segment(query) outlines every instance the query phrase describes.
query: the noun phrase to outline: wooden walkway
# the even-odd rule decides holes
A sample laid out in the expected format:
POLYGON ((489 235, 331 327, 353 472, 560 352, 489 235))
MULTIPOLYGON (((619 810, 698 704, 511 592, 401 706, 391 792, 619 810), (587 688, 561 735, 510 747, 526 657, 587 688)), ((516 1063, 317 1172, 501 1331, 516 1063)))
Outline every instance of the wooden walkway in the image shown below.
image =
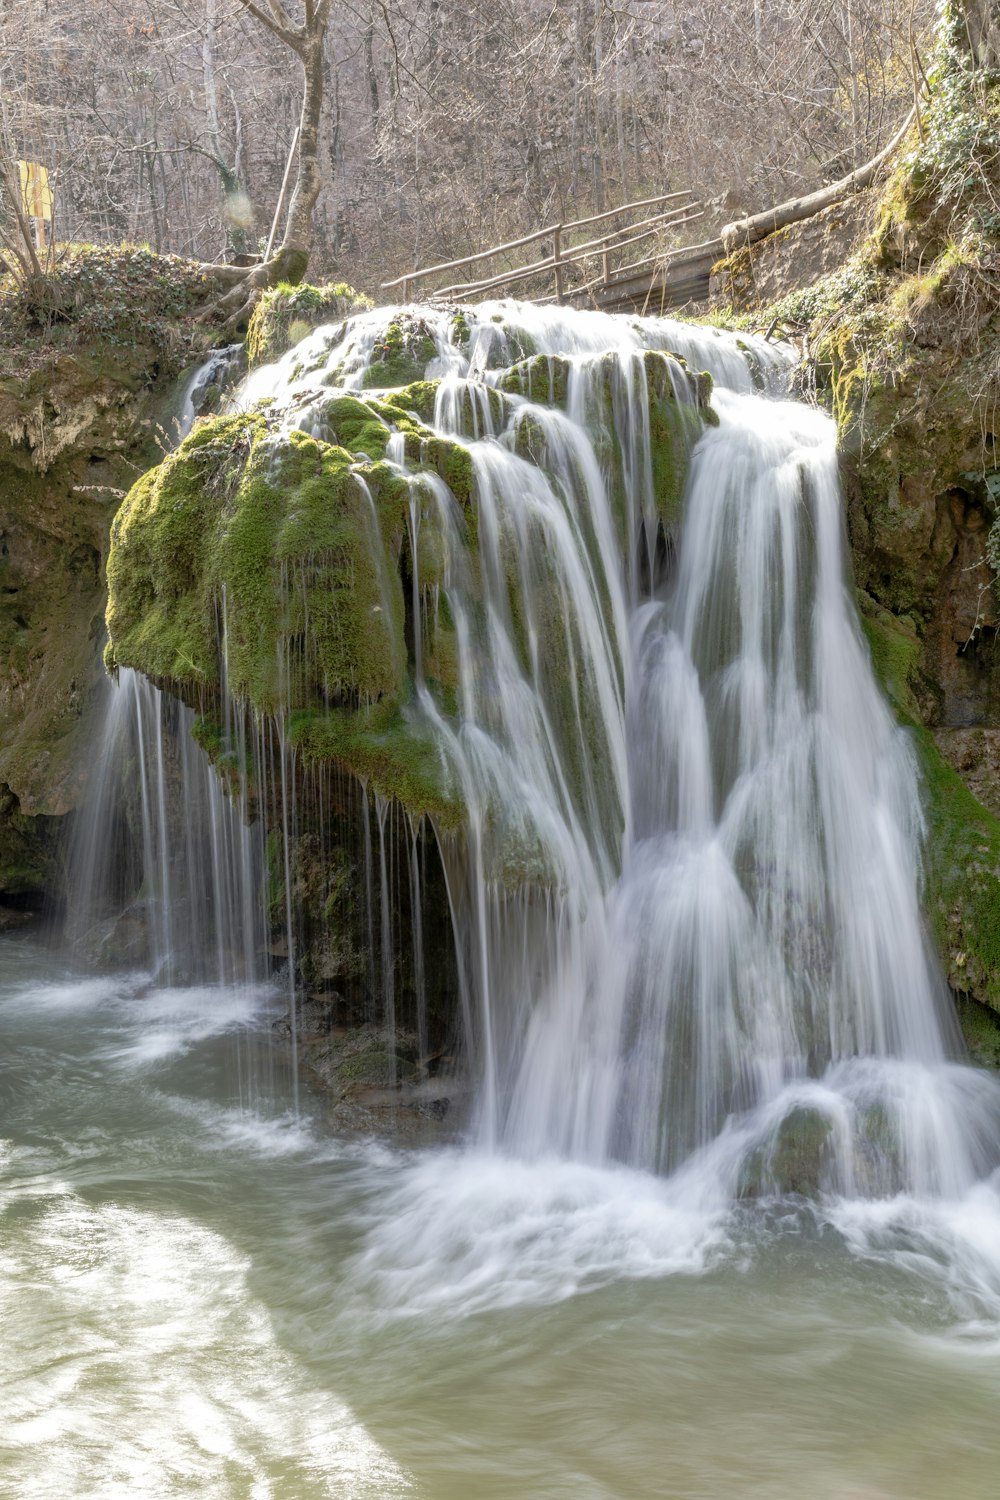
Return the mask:
POLYGON ((591 305, 608 312, 636 312, 642 314, 657 315, 667 310, 706 302, 709 297, 710 269, 726 255, 722 239, 718 238, 666 252, 650 266, 635 273, 617 276, 595 289, 584 305, 591 305))
POLYGON ((652 253, 629 259, 638 244, 649 245, 703 217, 704 208, 686 192, 675 192, 637 201, 580 220, 548 226, 534 233, 460 259, 415 270, 382 285, 383 292, 396 292, 405 303, 416 293, 429 302, 456 301, 472 302, 512 293, 524 301, 596 307, 608 311, 646 311, 652 313, 707 299, 710 268, 725 253, 720 238, 689 247, 654 249, 652 253), (583 232, 618 220, 602 234, 581 239, 583 232), (544 252, 512 265, 534 245, 544 252))
POLYGON ((702 207, 689 193, 675 192, 634 202, 570 223, 551 225, 525 237, 446 263, 417 269, 382 285, 383 292, 399 290, 405 303, 417 287, 427 301, 476 301, 513 290, 521 300, 595 307, 610 312, 642 312, 653 314, 708 300, 711 267, 738 246, 752 244, 781 229, 811 217, 852 194, 865 191, 908 134, 919 112, 916 102, 897 132, 875 157, 831 185, 724 226, 717 237, 689 246, 663 246, 662 239, 705 215, 702 207), (515 252, 549 241, 549 253, 524 264, 508 265, 515 252), (653 252, 630 262, 626 256, 633 246, 654 240, 653 252), (578 239, 585 230, 617 220, 618 226, 590 239, 578 239), (467 272, 466 279, 424 289, 426 284, 461 272, 467 272), (473 266, 481 268, 476 278, 467 278, 473 266))

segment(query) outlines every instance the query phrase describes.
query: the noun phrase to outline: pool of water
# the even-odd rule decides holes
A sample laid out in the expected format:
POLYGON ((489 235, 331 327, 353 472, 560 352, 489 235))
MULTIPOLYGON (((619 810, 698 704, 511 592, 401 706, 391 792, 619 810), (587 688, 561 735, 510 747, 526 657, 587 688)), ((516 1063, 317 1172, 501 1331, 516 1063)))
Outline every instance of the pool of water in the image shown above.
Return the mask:
POLYGON ((15 1497, 204 1497, 492 1500, 992 1500, 1000 1488, 1000 1213, 989 1183, 959 1204, 831 1204, 821 1213, 793 1200, 720 1211, 684 1182, 551 1160, 520 1162, 453 1145, 417 1150, 339 1136, 304 1086, 297 1115, 286 1054, 269 1040, 280 1003, 268 990, 157 989, 144 974, 98 978, 73 971, 38 939, 0 939, 0 1494, 15 1497))

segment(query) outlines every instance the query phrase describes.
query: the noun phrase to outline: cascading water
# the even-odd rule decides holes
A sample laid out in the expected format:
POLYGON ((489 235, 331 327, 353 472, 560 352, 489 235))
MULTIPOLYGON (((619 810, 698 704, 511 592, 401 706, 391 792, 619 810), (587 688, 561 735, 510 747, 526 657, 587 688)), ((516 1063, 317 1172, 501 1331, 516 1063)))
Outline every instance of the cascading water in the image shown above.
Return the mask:
POLYGON ((148 965, 159 984, 204 979, 223 986, 265 983, 267 976, 265 916, 261 902, 264 869, 263 826, 248 815, 245 775, 227 795, 220 778, 192 736, 195 714, 125 668, 107 690, 107 706, 88 799, 71 850, 72 886, 78 894, 69 911, 71 940, 98 958, 148 965))
MULTIPOLYGON (((411 531, 433 511, 449 557, 444 587, 458 642, 459 714, 446 721, 422 683, 418 635, 416 699, 461 790, 469 821, 459 850, 445 842, 471 1045, 480 1070, 479 1135, 509 1150, 674 1172, 687 1164, 719 1198, 797 1186, 850 1195, 964 1192, 998 1162, 1000 1093, 985 1077, 951 1063, 959 1042, 921 924, 919 898, 921 818, 915 760, 879 693, 847 588, 833 423, 812 409, 753 393, 756 386, 780 394, 784 356, 767 345, 666 322, 500 304, 475 311, 465 358, 452 341, 447 314, 423 314, 437 351, 425 373, 440 377, 433 425, 468 442, 474 463, 478 554, 471 554, 446 487, 414 475, 411 531), (646 350, 672 351, 716 376, 718 425, 697 446, 681 518, 664 529, 651 456, 646 350), (521 385, 499 417, 487 397, 507 365, 530 350, 521 385), (554 391, 556 361, 567 367, 564 410, 533 400, 532 379, 554 391)), ((239 399, 278 398, 293 423, 323 435, 321 385, 370 386, 384 309, 301 344, 283 363, 250 377, 239 399)), ((670 367, 676 391, 685 399, 684 371, 670 367)), ((387 455, 405 469, 401 446, 387 455)))
MULTIPOLYGON (((25 939, 7 940, 0 993, 0 1297, 7 1357, 0 1379, 0 1486, 27 1497, 160 1496, 463 1500, 636 1500, 662 1496, 772 1500, 991 1500, 996 1488, 1000 1304, 997 1083, 959 1063, 948 1007, 919 923, 919 781, 909 745, 878 693, 846 581, 832 424, 813 410, 779 400, 785 358, 770 347, 671 324, 503 305, 475 310, 460 348, 447 312, 421 314, 436 343, 434 431, 463 436, 474 468, 474 518, 400 430, 389 436, 384 462, 406 482, 395 551, 386 543, 365 586, 370 629, 406 588, 404 729, 440 761, 465 815, 437 828, 448 902, 425 823, 336 765, 311 763, 296 743, 294 714, 260 714, 230 689, 242 667, 236 589, 212 598, 221 670, 197 729, 218 770, 191 739, 192 711, 121 669, 75 868, 99 946, 127 930, 98 908, 134 897, 149 969, 81 979, 25 939), (410 926, 419 1054, 436 1046, 429 905, 450 905, 477 1114, 462 1145, 399 1149, 330 1132, 318 1099, 275 1068, 248 1092, 231 1041, 270 1032, 274 991, 245 983, 266 950, 323 979, 344 969, 333 931, 311 931, 297 903, 323 910, 353 877, 370 1011, 390 1044, 408 1013, 399 960, 410 926), (677 391, 675 451, 694 445, 683 499, 658 459, 659 381, 677 391), (718 426, 703 432, 696 383, 669 350, 715 373, 718 426), (356 859, 338 864, 345 822, 358 824, 356 859), (442 639, 450 653, 450 693, 441 693, 442 639)), ((280 425, 323 434, 331 386, 372 384, 384 311, 314 335, 245 389, 277 400, 280 425)), ((290 695, 310 680, 307 632, 295 625, 267 666, 290 695)), ((308 601, 308 559, 274 570, 281 603, 308 601)), ((366 547, 381 548, 376 487, 355 496, 366 547)))

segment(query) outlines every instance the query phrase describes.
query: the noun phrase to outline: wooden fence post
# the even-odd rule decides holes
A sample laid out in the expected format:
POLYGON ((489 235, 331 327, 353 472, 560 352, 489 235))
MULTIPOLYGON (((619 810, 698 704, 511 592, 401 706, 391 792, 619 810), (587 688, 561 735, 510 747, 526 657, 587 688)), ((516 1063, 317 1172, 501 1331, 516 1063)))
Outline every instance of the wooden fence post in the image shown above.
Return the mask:
POLYGON ((563 277, 561 261, 561 239, 562 225, 554 229, 552 238, 553 242, 553 256, 556 300, 559 304, 563 302, 563 277))

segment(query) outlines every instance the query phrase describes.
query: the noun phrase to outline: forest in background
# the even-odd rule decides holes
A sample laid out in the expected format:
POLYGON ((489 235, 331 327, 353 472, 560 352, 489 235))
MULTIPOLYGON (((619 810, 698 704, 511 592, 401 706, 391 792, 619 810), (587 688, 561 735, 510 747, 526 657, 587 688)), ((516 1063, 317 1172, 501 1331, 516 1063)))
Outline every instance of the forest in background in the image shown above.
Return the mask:
MULTIPOLYGON (((931 0, 411 0, 336 0, 325 39, 320 175, 310 279, 343 278, 368 292, 406 270, 648 195, 686 188, 715 208, 714 222, 691 224, 687 239, 697 239, 719 222, 815 188, 870 158, 894 133, 914 97, 933 14, 931 0)), ((260 251, 267 240, 301 106, 301 68, 286 46, 234 0, 18 0, 7 0, 0 12, 0 127, 4 159, 43 162, 55 191, 54 237, 63 242, 135 242, 207 262, 260 251)))

